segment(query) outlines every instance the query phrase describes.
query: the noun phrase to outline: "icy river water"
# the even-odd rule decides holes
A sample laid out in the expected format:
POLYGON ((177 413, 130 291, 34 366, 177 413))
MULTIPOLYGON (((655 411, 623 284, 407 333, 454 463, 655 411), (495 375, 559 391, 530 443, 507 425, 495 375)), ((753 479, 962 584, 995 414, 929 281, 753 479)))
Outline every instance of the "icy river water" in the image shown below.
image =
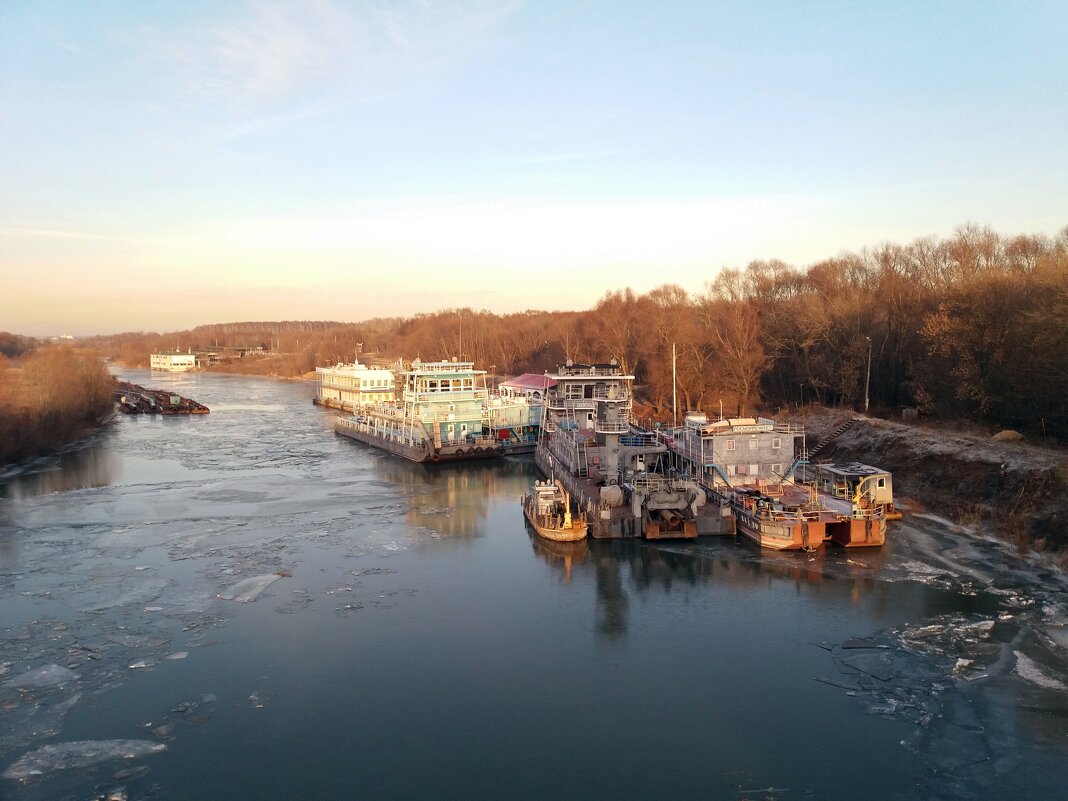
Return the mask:
POLYGON ((593 542, 563 550, 531 539, 517 501, 536 475, 529 459, 436 469, 415 465, 332 434, 331 413, 311 405, 312 385, 223 375, 163 376, 131 371, 123 378, 180 392, 210 406, 210 415, 190 418, 122 417, 88 447, 0 484, 0 797, 7 799, 660 799, 1068 799, 1068 597, 1063 579, 990 542, 953 533, 935 519, 911 516, 893 525, 883 550, 774 555, 722 537, 690 543, 593 542))

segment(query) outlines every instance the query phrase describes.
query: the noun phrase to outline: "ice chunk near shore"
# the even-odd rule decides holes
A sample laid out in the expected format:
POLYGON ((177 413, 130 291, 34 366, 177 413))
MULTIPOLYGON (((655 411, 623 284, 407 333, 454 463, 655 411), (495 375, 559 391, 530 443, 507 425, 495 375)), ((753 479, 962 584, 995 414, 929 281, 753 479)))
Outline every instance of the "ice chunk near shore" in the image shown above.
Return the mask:
POLYGON ((1049 676, 1033 661, 1020 651, 1014 651, 1013 653, 1017 660, 1015 672, 1023 678, 1037 685, 1048 689, 1068 691, 1068 685, 1057 679, 1049 676))
POLYGON ((52 771, 75 769, 114 759, 131 759, 167 750, 165 744, 146 740, 116 739, 115 740, 75 741, 41 746, 35 750, 26 754, 6 769, 2 775, 5 779, 23 781, 52 771))
POLYGON ((245 603, 255 600, 264 589, 282 577, 279 573, 271 573, 242 580, 233 585, 225 591, 218 594, 217 598, 224 600, 232 600, 238 602, 245 603))

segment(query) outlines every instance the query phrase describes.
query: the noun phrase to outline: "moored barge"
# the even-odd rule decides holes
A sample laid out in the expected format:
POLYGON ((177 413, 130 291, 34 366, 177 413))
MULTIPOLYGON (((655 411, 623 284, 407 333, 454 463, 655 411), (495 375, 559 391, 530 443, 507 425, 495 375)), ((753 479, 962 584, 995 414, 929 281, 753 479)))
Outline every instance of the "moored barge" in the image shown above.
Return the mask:
POLYGON ((683 426, 656 432, 670 452, 674 469, 693 478, 704 488, 713 504, 735 518, 737 533, 765 548, 780 550, 810 550, 827 541, 846 547, 876 547, 884 544, 886 520, 893 507, 890 473, 865 465, 808 464, 803 427, 764 418, 734 418, 711 422, 702 414, 688 414, 683 426))
POLYGON ((206 414, 210 411, 208 407, 194 400, 168 391, 151 389, 125 381, 116 381, 116 387, 113 392, 119 411, 125 414, 144 414, 183 415, 206 414))
POLYGON ((731 517, 705 503, 706 495, 696 482, 670 473, 667 468, 667 448, 653 433, 640 431, 631 423, 633 375, 626 375, 615 360, 607 364, 576 364, 569 361, 546 378, 556 385, 548 392, 535 457, 539 469, 552 480, 559 480, 588 518, 590 536, 597 538, 643 537, 647 539, 692 539, 699 535, 734 531, 731 517))
POLYGON ((396 402, 363 405, 351 415, 338 416, 335 421, 336 433, 417 462, 429 463, 494 458, 502 456, 503 446, 483 431, 483 408, 488 396, 485 384, 485 371, 475 369, 473 363, 455 361, 425 362, 415 359, 407 370, 398 370, 393 373, 400 394, 396 402))

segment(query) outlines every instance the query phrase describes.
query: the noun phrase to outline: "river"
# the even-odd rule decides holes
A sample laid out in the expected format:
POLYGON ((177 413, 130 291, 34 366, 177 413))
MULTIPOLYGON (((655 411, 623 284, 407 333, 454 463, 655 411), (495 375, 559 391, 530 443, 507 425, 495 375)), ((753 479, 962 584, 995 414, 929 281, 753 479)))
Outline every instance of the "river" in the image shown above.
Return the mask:
POLYGON ((530 458, 448 467, 415 465, 332 434, 331 413, 311 405, 311 384, 215 374, 160 375, 128 370, 122 378, 187 395, 211 407, 210 415, 191 417, 122 416, 85 449, 37 465, 0 487, 0 798, 41 799, 409 799, 1064 799, 1068 733, 1068 668, 1064 578, 984 538, 959 536, 934 517, 911 516, 892 526, 883 550, 776 555, 721 537, 689 543, 594 542, 563 548, 532 539, 517 501, 537 475, 530 458))

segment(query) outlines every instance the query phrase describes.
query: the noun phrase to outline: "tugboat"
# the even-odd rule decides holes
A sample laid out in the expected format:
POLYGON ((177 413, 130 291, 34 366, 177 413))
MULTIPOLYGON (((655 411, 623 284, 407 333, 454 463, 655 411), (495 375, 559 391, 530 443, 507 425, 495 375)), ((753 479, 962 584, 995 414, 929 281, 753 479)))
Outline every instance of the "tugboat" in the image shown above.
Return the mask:
POLYGON ((559 481, 551 482, 536 481, 532 489, 523 499, 523 507, 526 518, 539 536, 555 542, 574 542, 584 539, 587 535, 588 526, 584 512, 572 515, 569 496, 559 481))

